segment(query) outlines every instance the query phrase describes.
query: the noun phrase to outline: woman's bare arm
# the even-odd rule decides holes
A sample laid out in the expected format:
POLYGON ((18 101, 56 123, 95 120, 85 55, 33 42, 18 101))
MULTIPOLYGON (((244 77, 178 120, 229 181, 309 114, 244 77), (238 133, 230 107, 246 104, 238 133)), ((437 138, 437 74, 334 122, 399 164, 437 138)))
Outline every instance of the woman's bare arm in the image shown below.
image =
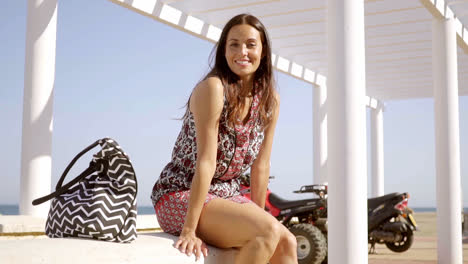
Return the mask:
POLYGON ((188 255, 195 253, 199 258, 201 250, 206 256, 206 247, 203 247, 201 240, 196 237, 196 230, 201 212, 208 192, 210 183, 214 174, 216 165, 217 144, 219 121, 223 107, 224 100, 223 85, 219 79, 213 77, 203 81, 194 89, 190 101, 190 110, 194 116, 196 132, 197 156, 195 174, 192 181, 188 209, 184 225, 179 240, 175 246, 188 255))
POLYGON ((273 141, 274 133, 277 121, 279 114, 279 106, 280 100, 279 95, 275 92, 275 98, 277 102, 276 107, 272 112, 272 119, 269 125, 265 129, 265 137, 261 147, 258 155, 251 168, 251 195, 252 201, 258 205, 262 208, 265 206, 266 192, 268 184, 268 180, 270 175, 270 159, 273 141))

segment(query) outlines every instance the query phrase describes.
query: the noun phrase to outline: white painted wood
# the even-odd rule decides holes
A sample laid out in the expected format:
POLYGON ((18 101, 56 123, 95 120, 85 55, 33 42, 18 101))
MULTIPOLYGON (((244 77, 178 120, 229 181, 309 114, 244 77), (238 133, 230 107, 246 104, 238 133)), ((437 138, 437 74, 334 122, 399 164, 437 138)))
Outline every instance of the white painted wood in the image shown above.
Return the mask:
POLYGON ((383 116, 383 108, 380 101, 375 109, 371 109, 371 118, 370 122, 371 128, 371 168, 372 173, 371 180, 372 184, 371 195, 372 197, 376 197, 384 195, 384 145, 383 116))
MULTIPOLYGON (((217 41, 206 37, 206 26, 221 28, 232 16, 246 12, 257 16, 265 24, 271 39, 273 52, 279 56, 290 61, 290 65, 299 65, 319 74, 328 76, 326 41, 326 18, 327 2, 303 0, 261 1, 250 0, 213 2, 209 0, 191 1, 184 0, 164 1, 164 3, 182 12, 183 16, 189 15, 204 22, 205 30, 193 32, 180 25, 175 25, 160 18, 161 1, 157 1, 152 14, 150 12, 155 0, 150 0, 148 4, 141 1, 108 0, 198 37, 213 42, 217 41)), ((365 1, 366 58, 367 74, 376 77, 368 84, 367 95, 382 101, 415 98, 432 97, 431 80, 419 79, 412 81, 411 85, 403 85, 388 79, 387 71, 394 71, 396 75, 409 74, 417 78, 423 68, 430 67, 431 53, 431 20, 434 15, 442 16, 431 0, 410 1, 406 0, 381 0, 377 1, 365 1)), ((468 51, 467 47, 468 34, 465 26, 468 22, 468 16, 463 18, 458 15, 456 25, 460 46, 465 49, 460 61, 468 61, 468 51)), ((449 16, 455 13, 452 8, 462 14, 468 12, 468 6, 450 5, 453 0, 440 1, 436 4, 443 7, 446 2, 450 11, 443 11, 449 16)), ((308 81, 292 72, 293 67, 279 70, 300 80, 308 81)), ((459 89, 461 95, 468 95, 468 86, 461 83, 459 89)), ((468 65, 460 63, 458 68, 468 70, 468 65)))
POLYGON ((26 39, 23 112, 22 135, 21 168, 19 214, 46 217, 49 209, 49 202, 36 206, 32 206, 31 202, 35 199, 50 193, 51 179, 51 165, 53 114, 53 92, 55 76, 55 70, 57 11, 57 0, 28 0, 26 39))
POLYGON ((328 156, 327 141, 327 102, 327 90, 325 86, 315 86, 314 84, 313 91, 313 137, 313 170, 314 184, 322 184, 328 182, 327 171, 327 160, 328 156))
POLYGON ((433 68, 434 82, 433 86, 434 92, 436 155, 436 183, 437 207, 438 263, 462 264, 462 247, 461 216, 462 209, 461 205, 460 152, 459 127, 458 88, 457 48, 456 33, 454 25, 454 19, 434 18, 433 23, 433 68))
POLYGON ((458 43, 465 53, 468 53, 468 47, 467 36, 464 35, 464 31, 466 31, 466 26, 468 23, 468 17, 464 18, 464 22, 460 21, 459 17, 468 10, 468 4, 463 8, 460 6, 448 5, 451 1, 453 4, 453 0, 419 0, 435 18, 440 18, 453 19, 456 35, 458 38, 458 43), (457 15, 452 8, 456 8, 460 15, 457 15))
POLYGON ((328 210, 329 229, 328 238, 328 264, 368 264, 367 247, 367 192, 366 151, 366 116, 364 100, 365 90, 364 1, 342 0, 328 0, 327 30, 328 34, 328 71, 327 82, 328 124, 328 175, 329 187, 328 210))

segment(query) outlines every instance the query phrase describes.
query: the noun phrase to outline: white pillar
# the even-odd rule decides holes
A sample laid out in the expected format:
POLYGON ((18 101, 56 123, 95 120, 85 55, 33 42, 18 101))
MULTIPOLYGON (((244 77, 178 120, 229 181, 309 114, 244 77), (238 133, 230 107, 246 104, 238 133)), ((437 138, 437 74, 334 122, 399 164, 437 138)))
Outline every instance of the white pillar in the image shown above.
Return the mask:
POLYGON ((437 220, 438 242, 438 263, 462 264, 461 206, 460 150, 459 143, 458 81, 457 70, 457 48, 455 24, 453 19, 435 19, 433 21, 433 34, 432 39, 434 106, 435 112, 436 168, 437 220))
POLYGON ((53 92, 55 73, 55 57, 57 14, 57 0, 29 0, 28 5, 26 37, 23 114, 20 193, 20 214, 27 215, 46 217, 49 209, 49 202, 38 206, 32 206, 32 200, 50 192, 51 178, 51 168, 53 105, 53 92))
POLYGON ((378 105, 375 109, 371 109, 371 153, 372 187, 371 194, 372 192, 372 197, 376 197, 384 195, 384 159, 383 124, 383 107, 380 101, 378 105))
POLYGON ((326 104, 327 92, 325 86, 319 86, 317 85, 313 87, 313 154, 314 184, 322 184, 328 181, 327 178, 327 115, 326 104))
POLYGON ((364 30, 364 0, 328 0, 328 15, 327 24, 328 42, 328 76, 327 91, 329 132, 328 141, 328 169, 329 187, 328 210, 329 231, 328 236, 329 241, 328 248, 329 252, 328 259, 330 264, 368 264, 367 221, 367 188, 366 123, 365 88, 365 53, 364 30))

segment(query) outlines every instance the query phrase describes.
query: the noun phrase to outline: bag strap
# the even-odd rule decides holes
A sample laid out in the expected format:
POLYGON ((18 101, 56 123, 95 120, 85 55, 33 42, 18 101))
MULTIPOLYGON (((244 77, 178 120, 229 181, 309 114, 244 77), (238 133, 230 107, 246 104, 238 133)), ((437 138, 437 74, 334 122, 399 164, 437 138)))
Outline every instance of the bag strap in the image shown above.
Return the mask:
POLYGON ((58 196, 66 192, 72 186, 79 181, 87 176, 94 171, 95 171, 95 167, 90 166, 78 176, 74 179, 60 188, 50 194, 34 200, 32 202, 33 205, 38 205, 58 196))
MULTIPOLYGON (((95 163, 91 162, 89 167, 85 170, 79 175, 69 182, 63 186, 62 185, 65 178, 69 171, 79 158, 90 150, 99 145, 102 139, 98 140, 86 148, 75 156, 70 163, 66 168, 63 173, 56 186, 56 190, 50 194, 39 198, 32 201, 32 205, 38 205, 58 196, 64 193, 72 186, 96 170, 97 170, 95 163)), ((103 163, 98 163, 101 164, 103 163)))
POLYGON ((57 183, 56 187, 56 191, 61 188, 64 180, 70 169, 71 169, 78 159, 90 150, 97 146, 101 140, 98 140, 83 150, 74 157, 70 163, 63 172, 61 177, 57 183))

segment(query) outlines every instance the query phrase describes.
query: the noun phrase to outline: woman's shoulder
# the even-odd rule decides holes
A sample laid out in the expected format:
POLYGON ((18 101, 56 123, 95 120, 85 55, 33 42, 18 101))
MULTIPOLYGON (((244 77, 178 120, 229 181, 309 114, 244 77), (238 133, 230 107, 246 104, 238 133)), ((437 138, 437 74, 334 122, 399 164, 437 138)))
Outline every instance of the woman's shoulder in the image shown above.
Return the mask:
POLYGON ((215 95, 219 95, 219 94, 223 95, 224 91, 224 87, 223 83, 219 77, 215 76, 211 77, 209 77, 205 79, 198 83, 194 90, 194 92, 203 93, 209 93, 215 95))
POLYGON ((203 80, 197 85, 195 89, 198 90, 209 90, 209 92, 216 93, 223 93, 224 91, 224 86, 222 81, 219 77, 215 76, 211 76, 203 80))
POLYGON ((195 88, 192 94, 191 99, 190 105, 196 104, 199 105, 204 105, 206 106, 211 105, 211 107, 222 108, 224 103, 224 86, 222 82, 219 77, 209 77, 200 82, 195 88))

